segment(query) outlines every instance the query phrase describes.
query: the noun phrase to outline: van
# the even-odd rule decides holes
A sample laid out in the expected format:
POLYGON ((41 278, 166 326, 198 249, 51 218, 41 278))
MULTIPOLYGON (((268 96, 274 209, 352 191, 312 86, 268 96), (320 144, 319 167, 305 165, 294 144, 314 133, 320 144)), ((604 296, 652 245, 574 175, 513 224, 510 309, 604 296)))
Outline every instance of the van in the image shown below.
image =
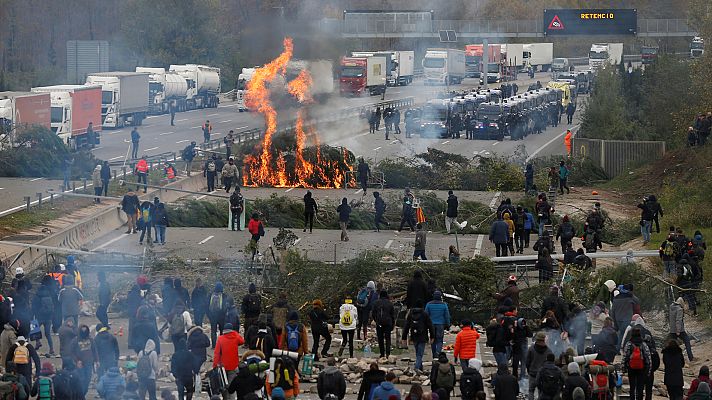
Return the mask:
POLYGON ((567 58, 555 58, 552 62, 552 71, 554 72, 558 72, 569 71, 570 66, 569 61, 567 58))

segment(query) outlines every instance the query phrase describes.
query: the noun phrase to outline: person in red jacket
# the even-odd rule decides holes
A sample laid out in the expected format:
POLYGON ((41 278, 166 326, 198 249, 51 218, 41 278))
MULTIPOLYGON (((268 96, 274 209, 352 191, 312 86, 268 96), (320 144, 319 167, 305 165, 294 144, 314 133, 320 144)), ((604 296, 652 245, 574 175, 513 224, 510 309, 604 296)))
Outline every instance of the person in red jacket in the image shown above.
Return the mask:
POLYGON ((136 190, 139 191, 140 185, 139 185, 143 180, 144 186, 144 194, 147 190, 147 179, 149 168, 145 154, 137 163, 135 167, 135 171, 137 178, 137 185, 136 190))
POLYGON ((265 235, 264 227, 259 218, 259 213, 253 213, 251 218, 248 224, 248 230, 251 235, 252 259, 254 262, 255 255, 258 254, 258 243, 261 237, 265 235))
POLYGON ((462 330, 457 334, 454 349, 454 357, 456 361, 458 358, 463 369, 468 367, 468 361, 471 359, 476 358, 477 342, 481 335, 472 327, 470 320, 464 319, 462 323, 462 330))
MULTIPOLYGON (((224 325, 223 333, 218 339, 214 351, 213 368, 223 366, 226 372, 227 378, 227 382, 231 382, 234 377, 236 376, 240 360, 238 347, 246 343, 244 339, 238 332, 233 330, 233 326, 230 322, 224 325)), ((227 398, 227 386, 222 398, 227 398)))

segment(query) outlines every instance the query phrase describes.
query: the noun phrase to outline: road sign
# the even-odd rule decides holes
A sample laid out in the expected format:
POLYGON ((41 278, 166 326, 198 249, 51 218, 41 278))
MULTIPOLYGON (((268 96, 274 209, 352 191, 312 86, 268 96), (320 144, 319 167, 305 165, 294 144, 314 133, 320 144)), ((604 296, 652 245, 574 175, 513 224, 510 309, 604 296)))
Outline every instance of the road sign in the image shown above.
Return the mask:
POLYGON ((637 9, 544 9, 544 35, 635 35, 637 31, 637 9))
POLYGON ((440 30, 438 31, 439 35, 441 44, 442 43, 456 43, 457 41, 457 36, 454 30, 440 30))

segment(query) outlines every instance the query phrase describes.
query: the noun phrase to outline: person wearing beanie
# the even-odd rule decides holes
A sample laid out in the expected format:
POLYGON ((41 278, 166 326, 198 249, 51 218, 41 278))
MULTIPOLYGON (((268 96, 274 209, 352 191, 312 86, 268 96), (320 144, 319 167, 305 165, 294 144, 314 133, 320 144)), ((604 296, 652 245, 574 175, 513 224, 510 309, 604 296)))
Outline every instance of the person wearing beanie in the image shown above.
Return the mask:
POLYGON ((272 354, 273 350, 277 345, 271 330, 267 325, 266 319, 258 322, 257 328, 255 333, 251 335, 250 339, 247 343, 250 350, 259 351, 266 355, 268 354, 272 354))
POLYGON ((459 358, 461 366, 463 370, 469 366, 469 362, 473 360, 480 363, 481 367, 481 361, 475 358, 477 351, 477 341, 479 340, 480 336, 479 332, 473 328, 470 320, 464 319, 462 322, 462 329, 456 336, 453 356, 456 363, 459 358))
POLYGON ((346 298, 339 310, 339 325, 342 336, 342 343, 339 350, 338 356, 341 357, 346 346, 348 343, 350 357, 353 358, 353 352, 354 348, 353 343, 354 337, 354 333, 356 329, 358 320, 358 311, 350 298, 346 298))
POLYGON ((400 400, 401 398, 400 390, 397 389, 394 385, 397 378, 393 372, 388 372, 385 376, 385 380, 377 387, 373 391, 372 396, 372 400, 400 400))
POLYGON ((416 354, 416 359, 414 367, 417 371, 422 371, 423 366, 422 361, 425 349, 425 346, 428 341, 434 341, 435 335, 435 330, 430 318, 427 313, 423 310, 423 304, 422 300, 418 299, 415 304, 410 310, 409 316, 406 321, 401 338, 406 346, 408 337, 414 345, 416 354))
POLYGON ((449 396, 455 387, 456 377, 455 367, 449 361, 446 354, 444 352, 440 352, 436 361, 433 361, 430 374, 431 390, 434 392, 440 389, 444 389, 445 396, 440 398, 444 400, 449 400, 449 396))
MULTIPOLYGON (((237 373, 240 358, 239 355, 239 347, 245 343, 244 339, 238 332, 233 330, 232 324, 227 323, 224 328, 223 333, 218 339, 214 350, 213 367, 224 366, 227 376, 227 381, 230 383, 237 373)), ((226 394, 224 397, 227 398, 226 394)))
POLYGON ((534 400, 534 395, 536 388, 536 382, 538 374, 548 357, 553 354, 546 344, 546 333, 539 331, 535 336, 535 341, 529 348, 526 358, 526 369, 529 375, 529 380, 530 384, 529 387, 528 400, 534 400))
POLYGON ((363 326, 363 337, 365 341, 367 338, 368 325, 370 324, 371 312, 374 303, 378 298, 378 294, 376 291, 376 286, 374 281, 369 281, 366 287, 361 289, 358 293, 356 301, 356 305, 358 312, 358 320, 356 329, 357 339, 361 340, 361 329, 363 326))
POLYGON ((460 377, 460 389, 462 397, 462 400, 475 400, 476 393, 480 391, 484 391, 484 385, 481 373, 481 360, 473 358, 469 360, 468 365, 463 367, 462 373, 460 377))
POLYGON ((241 306, 241 310, 244 316, 244 327, 245 333, 253 325, 257 324, 259 316, 261 312, 261 296, 257 293, 257 289, 255 283, 249 283, 248 292, 243 298, 241 306))
POLYGON ((391 333, 395 325, 396 318, 395 309, 386 290, 381 290, 378 300, 374 302, 372 310, 372 316, 376 323, 376 330, 380 353, 380 358, 389 357, 391 353, 391 333))
POLYGON ((331 343, 331 334, 329 331, 329 315, 325 312, 323 302, 319 299, 315 299, 312 304, 312 309, 309 315, 313 341, 313 345, 311 353, 314 354, 315 361, 319 361, 319 346, 321 336, 325 339, 321 354, 322 357, 327 357, 331 343))
POLYGON ((698 377, 693 380, 690 385, 687 395, 690 396, 696 392, 698 388, 701 383, 705 383, 710 384, 710 371, 709 366, 705 365, 700 368, 699 372, 698 377))
POLYGON ((280 387, 276 387, 272 390, 271 397, 274 400, 285 400, 285 395, 284 390, 280 387))
POLYGON ((317 389, 319 398, 323 400, 327 398, 328 395, 333 395, 339 400, 343 400, 346 394, 347 384, 344 376, 341 370, 336 365, 336 361, 332 356, 326 359, 326 368, 319 373, 317 381, 317 389))
POLYGON ((495 400, 516 400, 520 392, 519 383, 516 377, 510 373, 507 366, 502 365, 498 367, 497 373, 493 378, 492 382, 495 400))
POLYGON ((305 326, 299 322, 299 315, 297 311, 292 311, 288 313, 288 321, 282 333, 282 337, 279 341, 281 344, 280 349, 295 352, 299 355, 298 361, 305 354, 309 353, 307 330, 305 326))
POLYGON ((670 335, 683 341, 684 342, 688 358, 691 362, 695 359, 693 355, 689 336, 685 329, 684 316, 684 301, 682 297, 678 297, 670 306, 669 311, 669 319, 670 335))
POLYGON ((591 387, 588 381, 581 375, 581 371, 577 362, 570 362, 567 366, 568 377, 565 379, 564 388, 562 394, 562 400, 573 400, 573 393, 576 388, 581 388, 585 395, 585 400, 591 400, 591 387))
POLYGON ((38 400, 49 400, 52 398, 53 388, 53 384, 52 380, 55 374, 55 368, 49 361, 43 362, 39 375, 36 378, 32 386, 30 393, 31 397, 37 397, 38 400))
MULTIPOLYGON (((555 365, 555 357, 553 353, 547 353, 545 361, 539 370, 533 386, 539 391, 539 400, 551 400, 560 398, 562 390, 564 385, 565 379, 563 372, 560 368, 555 365)), ((532 391, 530 382, 530 395, 532 391)))
POLYGON ((710 384, 707 382, 700 382, 695 392, 689 395, 688 400, 708 400, 712 399, 710 392, 710 384))
POLYGON ((450 326, 450 312, 447 304, 442 301, 442 291, 436 290, 433 294, 433 300, 427 303, 424 311, 429 316, 434 328, 435 332, 434 342, 431 345, 432 354, 434 359, 441 352, 443 344, 445 330, 448 330, 450 326))
POLYGON ((623 372, 628 374, 629 379, 631 400, 642 400, 644 388, 647 380, 647 374, 652 365, 651 353, 648 346, 644 341, 640 329, 636 327, 631 331, 631 339, 623 350, 623 362, 622 366, 623 372), (631 366, 631 358, 639 352, 642 363, 642 368, 637 367, 638 361, 634 359, 634 365, 631 366))

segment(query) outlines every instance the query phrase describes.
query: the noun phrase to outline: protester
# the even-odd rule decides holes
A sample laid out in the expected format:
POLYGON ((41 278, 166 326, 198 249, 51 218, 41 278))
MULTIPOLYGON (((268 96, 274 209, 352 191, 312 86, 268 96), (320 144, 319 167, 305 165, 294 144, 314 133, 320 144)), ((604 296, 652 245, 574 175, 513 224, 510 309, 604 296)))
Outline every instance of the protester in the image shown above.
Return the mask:
POLYGON ((413 260, 416 261, 419 259, 423 260, 427 260, 426 252, 427 232, 423 228, 422 224, 419 222, 416 226, 416 231, 414 247, 413 260))
MULTIPOLYGON (((188 350, 184 338, 175 343, 176 350, 171 358, 170 370, 174 378, 178 393, 178 400, 191 400, 196 389, 195 384, 195 375, 199 373, 199 369, 196 370, 196 365, 194 357, 188 350)), ((234 376, 234 370, 232 377, 229 376, 228 382, 230 382, 234 376)), ((220 341, 217 346, 220 346, 220 341)))
POLYGON ((50 400, 55 399, 55 391, 53 379, 55 375, 55 370, 53 364, 45 360, 42 365, 39 375, 35 380, 30 391, 30 396, 34 397, 36 396, 37 400, 50 400))
POLYGON ((428 302, 424 310, 429 317, 433 326, 435 334, 433 338, 434 340, 431 344, 431 348, 434 359, 440 354, 442 349, 445 331, 450 329, 450 312, 447 304, 442 301, 443 296, 441 291, 436 290, 433 294, 433 301, 428 302))
MULTIPOLYGON (((475 358, 471 358, 466 365, 463 365, 462 373, 460 376, 460 389, 462 400, 474 400, 477 392, 484 391, 484 385, 481 369, 481 361, 475 358)), ((462 358, 461 363, 462 365, 462 358)))
POLYGON ((339 310, 339 326, 342 336, 342 342, 337 356, 341 357, 348 343, 350 357, 353 358, 354 344, 353 345, 354 337, 354 333, 357 328, 358 320, 358 309, 352 304, 352 300, 350 298, 346 298, 339 310))
POLYGON ((327 395, 331 395, 336 396, 336 399, 343 400, 346 394, 347 387, 345 378, 340 369, 336 367, 336 361, 333 357, 327 358, 326 368, 319 373, 317 380, 317 392, 320 399, 323 400, 327 399, 327 395))
MULTIPOLYGON (((519 383, 516 377, 511 374, 506 366, 500 366, 492 380, 493 389, 495 400, 515 400, 518 398, 520 391, 519 383)), ((477 393, 484 393, 484 389, 480 389, 477 393)), ((464 395, 462 400, 465 400, 464 395)))
POLYGON ((610 316, 614 321, 618 332, 619 338, 623 338, 627 327, 629 326, 634 314, 641 314, 640 309, 640 301, 633 293, 633 284, 628 284, 626 285, 619 285, 618 288, 619 294, 613 298, 610 316))
POLYGON ((248 224, 248 230, 251 235, 250 245, 252 248, 252 261, 254 261, 255 255, 261 255, 258 250, 258 245, 260 238, 265 235, 264 225, 262 223, 259 219, 259 214, 256 212, 254 212, 248 224))
POLYGON ((499 257, 507 257, 507 248, 509 241, 509 226, 503 219, 501 215, 498 215, 497 219, 493 223, 490 230, 489 239, 496 247, 496 256, 499 257))
POLYGON ((416 270, 413 275, 413 277, 409 283, 408 283, 405 301, 405 305, 409 308, 414 308, 416 303, 419 301, 425 304, 429 296, 429 291, 426 283, 423 279, 422 273, 420 270, 416 270))
POLYGON ((396 318, 395 309, 386 290, 381 290, 379 297, 374 303, 371 312, 376 325, 376 330, 380 353, 380 358, 390 357, 391 351, 391 332, 395 326, 396 318))
POLYGON ((156 400, 156 379, 159 372, 158 356, 155 350, 156 346, 153 340, 149 339, 146 343, 144 349, 139 352, 137 357, 138 357, 136 372, 138 379, 138 390, 140 399, 145 399, 147 392, 150 400, 156 400))
MULTIPOLYGON (((459 360, 463 370, 470 365, 470 361, 476 359, 477 355, 477 340, 479 340, 480 336, 479 332, 473 328, 470 320, 464 319, 462 322, 462 329, 457 335, 455 339, 454 351, 453 356, 456 362, 459 360)), ((481 365, 481 361, 477 360, 480 363, 481 365)))
POLYGON ((372 400, 374 390, 379 387, 381 383, 385 381, 386 372, 380 369, 378 363, 374 362, 370 364, 370 365, 368 370, 364 372, 357 397, 357 400, 372 400))
POLYGON ((683 388, 684 384, 683 369, 685 365, 685 361, 678 339, 670 338, 662 350, 662 360, 665 367, 664 382, 668 392, 668 396, 670 400, 683 400, 683 388))
POLYGON ((402 230, 404 225, 407 223, 411 231, 415 231, 415 212, 413 206, 413 202, 415 201, 415 197, 411 192, 410 188, 406 188, 405 191, 402 203, 402 215, 400 225, 398 230, 399 234, 402 230))
POLYGON ((341 230, 341 241, 349 241, 347 229, 349 221, 351 211, 351 207, 349 206, 347 198, 343 197, 341 204, 337 207, 336 211, 339 216, 339 223, 341 230))
POLYGON ((640 329, 634 328, 631 334, 631 340, 622 351, 623 355, 623 364, 622 366, 623 372, 628 374, 630 385, 630 392, 631 400, 643 400, 643 393, 645 384, 647 379, 648 371, 651 367, 651 355, 648 347, 643 340, 640 329))
POLYGON ((98 362, 98 356, 94 340, 90 336, 89 326, 85 325, 80 325, 78 337, 73 341, 71 352, 73 358, 78 368, 77 371, 80 377, 82 385, 82 393, 86 395, 91 381, 95 363, 98 362))
POLYGON ((685 329, 684 316, 684 300, 679 296, 670 306, 669 311, 669 319, 670 335, 683 341, 686 349, 689 361, 694 361, 695 359, 692 353, 690 338, 685 329))
POLYGON ((700 382, 698 388, 693 394, 688 397, 689 400, 709 400, 712 398, 710 394, 710 384, 706 382, 700 382))
POLYGON ((361 329, 363 326, 363 336, 366 340, 368 327, 371 320, 371 311, 373 307, 373 303, 378 299, 378 295, 376 291, 375 281, 369 281, 366 287, 358 291, 356 302, 356 307, 358 311, 358 319, 356 331, 357 339, 361 340, 361 329))
POLYGON ((467 220, 460 223, 457 220, 459 203, 457 198, 458 197, 454 195, 452 190, 448 190, 448 194, 446 216, 445 221, 446 231, 449 235, 451 224, 455 223, 456 229, 464 229, 467 225, 467 220))
POLYGON ((414 307, 410 309, 409 316, 405 324, 401 339, 407 347, 407 340, 409 337, 414 346, 416 354, 416 359, 414 367, 416 371, 423 371, 423 366, 422 361, 425 349, 425 345, 429 342, 433 344, 435 340, 435 330, 431 321, 427 313, 422 309, 423 305, 423 301, 419 299, 415 302, 414 307))
POLYGON ((570 174, 570 172, 564 161, 562 160, 559 165, 558 178, 559 176, 559 190, 561 195, 564 194, 563 190, 566 189, 568 194, 570 193, 570 189, 567 184, 568 177, 570 174))
POLYGON ((212 347, 215 349, 218 331, 222 335, 224 329, 226 305, 228 296, 223 293, 223 284, 220 282, 216 282, 214 289, 209 299, 208 308, 208 316, 211 327, 211 339, 212 347))
POLYGON ((118 366, 118 362, 120 355, 118 341, 114 335, 110 331, 108 326, 98 324, 96 327, 97 333, 94 339, 98 361, 97 376, 102 376, 110 367, 118 366))
POLYGON ((195 282, 195 286, 192 291, 190 297, 190 303, 193 308, 194 316, 193 321, 196 326, 202 326, 204 318, 208 309, 208 304, 209 302, 207 290, 203 284, 202 278, 198 277, 195 282))
POLYGON ((314 354, 314 360, 319 361, 319 351, 320 339, 322 336, 325 340, 321 353, 321 357, 327 358, 331 342, 331 335, 329 331, 329 315, 325 312, 323 302, 319 299, 315 299, 312 304, 312 310, 309 314, 311 325, 311 329, 313 341, 313 345, 311 353, 314 354))
POLYGON ((393 372, 388 372, 385 376, 385 380, 379 386, 373 390, 372 396, 372 400, 400 400, 401 396, 400 392, 394 385, 397 378, 393 372))
POLYGON ((280 349, 298 353, 298 361, 305 354, 309 353, 307 329, 304 325, 299 322, 299 313, 296 311, 291 311, 288 315, 288 320, 282 333, 282 337, 278 341, 281 345, 280 349))
POLYGON ((306 232, 308 226, 310 234, 312 233, 314 217, 318 210, 318 206, 312 195, 312 191, 307 191, 303 198, 304 202, 304 227, 303 232, 306 232))
POLYGON ((540 370, 549 356, 550 354, 553 359, 553 354, 546 344, 546 334, 543 332, 538 332, 535 337, 535 341, 529 349, 526 358, 526 369, 529 375, 529 389, 528 400, 534 400, 534 395, 537 388, 536 382, 540 370))
POLYGON ((568 375, 565 380, 564 385, 564 389, 561 396, 562 400, 574 400, 574 393, 577 388, 581 389, 584 393, 584 400, 591 400, 591 386, 587 380, 581 375, 581 371, 577 362, 570 362, 567 366, 568 375))
MULTIPOLYGON (((213 369, 219 366, 223 366, 227 375, 227 381, 230 382, 236 376, 239 363, 239 346, 243 345, 245 342, 243 338, 238 332, 233 330, 233 326, 229 323, 225 325, 224 329, 215 346, 213 362, 213 369)), ((227 387, 222 395, 226 397, 227 387)))
POLYGON ((120 399, 126 385, 126 382, 118 367, 112 367, 100 378, 96 386, 97 392, 101 398, 108 400, 116 400, 120 399))
POLYGON ((455 387, 456 379, 455 367, 449 361, 445 353, 441 352, 433 362, 430 373, 431 390, 435 391, 443 389, 446 394, 445 396, 440 398, 444 400, 448 400, 450 394, 455 387))
MULTIPOLYGON (((693 395, 698 389, 701 383, 707 383, 709 386, 710 380, 710 371, 709 366, 705 365, 700 368, 698 376, 691 383, 687 395, 688 397, 693 395)), ((709 393, 706 394, 709 395, 709 393)))

